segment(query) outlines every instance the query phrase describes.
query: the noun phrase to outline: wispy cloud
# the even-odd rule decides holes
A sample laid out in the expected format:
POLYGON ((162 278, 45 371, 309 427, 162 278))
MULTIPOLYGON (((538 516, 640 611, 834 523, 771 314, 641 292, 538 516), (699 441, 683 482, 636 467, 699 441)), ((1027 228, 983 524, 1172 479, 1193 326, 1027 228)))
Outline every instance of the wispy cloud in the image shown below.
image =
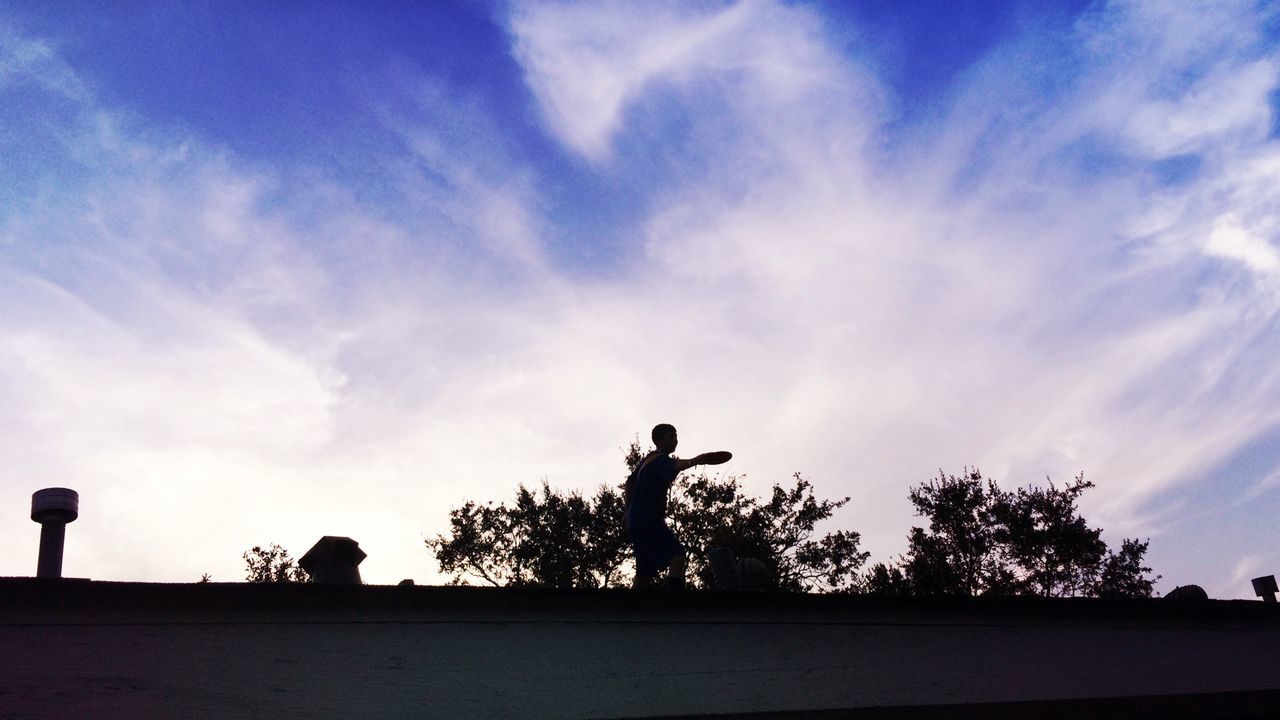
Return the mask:
MULTIPOLYGON (((824 33, 818 18, 810 13, 782 8, 773 3, 752 0, 715 8, 677 3, 639 5, 626 3, 587 4, 531 3, 519 6, 509 21, 515 50, 551 130, 569 147, 595 161, 609 157, 613 136, 624 127, 632 105, 672 92, 683 101, 699 107, 710 98, 733 107, 732 123, 779 123, 778 113, 819 117, 818 109, 832 106, 813 91, 820 87, 841 100, 864 88, 849 84, 851 69, 823 41, 824 33), (770 110, 759 115, 741 112, 756 104, 770 110)), ((791 126, 788 132, 769 135, 771 144, 804 138, 804 126, 791 126)), ((696 122, 707 121, 696 107, 691 111, 696 122)), ((854 124, 861 112, 842 119, 854 124)))
POLYGON ((1229 582, 1223 583, 1217 589, 1216 597, 1237 595, 1253 597, 1250 581, 1261 568, 1264 558, 1257 555, 1251 555, 1242 558, 1235 564, 1229 582), (1248 592, 1241 592, 1239 588, 1247 588, 1248 592))
POLYGON ((0 24, 0 86, 29 84, 38 86, 72 100, 81 101, 90 99, 90 93, 73 69, 67 64, 47 42, 23 36, 7 24, 0 24))

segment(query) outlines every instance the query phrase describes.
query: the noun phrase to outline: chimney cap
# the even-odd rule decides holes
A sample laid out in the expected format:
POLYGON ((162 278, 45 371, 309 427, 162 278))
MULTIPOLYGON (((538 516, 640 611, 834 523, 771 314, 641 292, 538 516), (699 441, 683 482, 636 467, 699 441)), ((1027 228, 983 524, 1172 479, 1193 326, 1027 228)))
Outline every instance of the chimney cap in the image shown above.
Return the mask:
POLYGON ((1280 591, 1277 587, 1277 581, 1274 575, 1270 575, 1251 579, 1255 594, 1271 601, 1275 600, 1274 594, 1280 591))
POLYGON ((365 552, 359 548, 358 543, 351 538, 340 536, 324 536, 298 560, 298 564, 310 574, 314 575, 318 566, 326 564, 339 564, 353 568, 359 565, 367 556, 365 552))
POLYGON ((38 490, 32 496, 31 520, 42 523, 48 520, 59 520, 70 523, 78 518, 78 493, 73 489, 55 487, 38 490))

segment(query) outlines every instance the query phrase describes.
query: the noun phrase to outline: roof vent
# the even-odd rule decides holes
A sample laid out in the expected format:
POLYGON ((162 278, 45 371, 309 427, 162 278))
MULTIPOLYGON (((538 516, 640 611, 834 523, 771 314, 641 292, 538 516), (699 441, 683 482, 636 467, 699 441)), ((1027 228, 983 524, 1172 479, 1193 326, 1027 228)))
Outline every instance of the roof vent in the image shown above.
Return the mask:
POLYGON ((32 501, 31 519, 42 526, 38 560, 37 578, 61 578, 66 524, 78 518, 78 492, 65 488, 47 488, 33 492, 32 501))
POLYGON ((358 585, 362 583, 358 566, 367 556, 358 546, 357 542, 348 537, 324 536, 297 562, 311 577, 312 582, 322 584, 345 585, 358 585))
POLYGON ((1262 597, 1263 601, 1269 603, 1277 603, 1276 594, 1278 592, 1277 581, 1274 575, 1269 575, 1252 579, 1252 584, 1256 595, 1262 597))
POLYGON ((1164 596, 1164 599, 1179 601, 1203 601, 1208 600, 1207 592, 1200 586, 1191 584, 1190 585, 1178 586, 1164 596))
POLYGON ((708 551, 708 560, 713 573, 715 588, 719 591, 740 591, 744 588, 740 565, 730 548, 723 546, 718 546, 708 551))

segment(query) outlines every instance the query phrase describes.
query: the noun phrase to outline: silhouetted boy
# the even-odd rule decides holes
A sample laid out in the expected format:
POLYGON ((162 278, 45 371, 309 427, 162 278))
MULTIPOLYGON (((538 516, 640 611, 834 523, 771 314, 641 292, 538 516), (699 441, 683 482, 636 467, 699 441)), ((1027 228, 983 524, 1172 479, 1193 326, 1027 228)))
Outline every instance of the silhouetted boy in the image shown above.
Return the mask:
POLYGON ((656 449, 641 461, 626 482, 624 525, 631 540, 636 561, 636 574, 633 587, 642 587, 651 584, 660 570, 669 567, 668 580, 669 587, 683 587, 686 564, 686 551, 664 520, 669 489, 679 473, 695 465, 724 463, 731 459, 731 453, 723 451, 702 454, 688 460, 675 458, 670 455, 678 445, 677 431, 672 425, 663 423, 654 427, 651 436, 656 449))

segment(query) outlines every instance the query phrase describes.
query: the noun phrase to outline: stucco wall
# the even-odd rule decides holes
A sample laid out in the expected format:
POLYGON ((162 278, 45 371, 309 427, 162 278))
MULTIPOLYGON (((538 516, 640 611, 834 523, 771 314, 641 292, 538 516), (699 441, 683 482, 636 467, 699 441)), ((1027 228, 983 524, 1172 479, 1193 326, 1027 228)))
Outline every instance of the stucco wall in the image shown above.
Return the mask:
POLYGON ((850 709, 1280 690, 1280 666, 1273 654, 1280 636, 1280 612, 1256 602, 1215 602, 1184 606, 1161 601, 1109 603, 1094 601, 894 601, 859 598, 610 592, 503 591, 494 589, 213 585, 161 585, 0 580, 0 706, 5 717, 611 717, 850 709))

